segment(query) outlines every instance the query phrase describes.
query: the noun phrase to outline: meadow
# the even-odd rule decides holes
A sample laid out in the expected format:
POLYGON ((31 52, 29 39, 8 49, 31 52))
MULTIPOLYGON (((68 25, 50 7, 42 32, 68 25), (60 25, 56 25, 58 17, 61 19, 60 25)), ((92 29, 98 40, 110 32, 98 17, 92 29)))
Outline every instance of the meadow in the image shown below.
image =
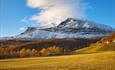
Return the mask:
POLYGON ((102 52, 87 54, 80 54, 70 55, 60 56, 56 56, 40 57, 36 57, 26 58, 22 58, 6 59, 1 59, 0 62, 0 70, 115 70, 115 51, 105 51, 107 52, 102 52))

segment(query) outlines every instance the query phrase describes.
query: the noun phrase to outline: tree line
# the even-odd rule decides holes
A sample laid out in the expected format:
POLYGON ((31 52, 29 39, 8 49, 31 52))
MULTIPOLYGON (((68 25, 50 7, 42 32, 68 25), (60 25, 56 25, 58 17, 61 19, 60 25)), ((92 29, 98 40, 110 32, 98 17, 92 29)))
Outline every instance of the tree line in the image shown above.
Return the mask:
POLYGON ((29 49, 23 48, 19 50, 16 50, 18 51, 11 49, 13 48, 6 48, 0 47, 0 57, 1 59, 6 58, 16 58, 29 57, 42 56, 48 56, 61 55, 68 54, 69 52, 69 51, 61 47, 57 46, 53 46, 46 48, 42 48, 41 50, 33 49, 29 49))

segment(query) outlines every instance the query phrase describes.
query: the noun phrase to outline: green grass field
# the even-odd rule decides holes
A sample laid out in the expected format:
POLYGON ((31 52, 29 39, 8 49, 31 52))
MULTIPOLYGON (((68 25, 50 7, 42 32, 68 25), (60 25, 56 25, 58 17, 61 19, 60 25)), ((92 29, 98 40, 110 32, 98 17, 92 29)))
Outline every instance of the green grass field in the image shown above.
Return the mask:
POLYGON ((7 59, 4 59, 0 60, 0 70, 115 70, 115 51, 105 51, 107 52, 103 52, 88 54, 78 54, 74 55, 58 56, 42 57, 25 58, 7 59))

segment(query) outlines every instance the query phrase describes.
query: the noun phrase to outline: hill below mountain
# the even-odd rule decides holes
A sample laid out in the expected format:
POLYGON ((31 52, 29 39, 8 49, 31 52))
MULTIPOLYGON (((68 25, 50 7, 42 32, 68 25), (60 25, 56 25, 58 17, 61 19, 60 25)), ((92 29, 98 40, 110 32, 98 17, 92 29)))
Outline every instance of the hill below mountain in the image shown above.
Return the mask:
POLYGON ((59 55, 72 54, 70 53, 74 50, 80 49, 86 47, 87 47, 92 43, 94 43, 98 41, 99 40, 101 39, 99 38, 79 38, 75 39, 73 38, 69 39, 69 38, 67 39, 56 39, 40 40, 27 41, 17 40, 19 41, 15 40, 1 41, 0 42, 0 58, 14 58, 23 57, 21 56, 25 57, 40 56, 46 56, 55 55, 59 55), (35 53, 32 53, 33 52, 35 53))
POLYGON ((101 40, 94 44, 91 44, 89 47, 85 48, 75 51, 77 53, 90 53, 97 52, 110 51, 115 51, 115 33, 113 33, 109 35, 102 38, 101 40))
POLYGON ((75 38, 77 39, 73 38, 67 38, 63 39, 55 39, 41 40, 27 41, 20 41, 14 40, 4 41, 0 41, 0 45, 1 43, 0 47, 7 48, 11 48, 17 50, 19 50, 23 48, 30 49, 35 49, 39 50, 43 48, 46 48, 52 46, 56 45, 54 46, 59 46, 68 50, 73 50, 78 49, 89 46, 91 43, 94 43, 98 41, 99 40, 101 39, 99 38, 83 38, 85 39, 81 38, 75 38))

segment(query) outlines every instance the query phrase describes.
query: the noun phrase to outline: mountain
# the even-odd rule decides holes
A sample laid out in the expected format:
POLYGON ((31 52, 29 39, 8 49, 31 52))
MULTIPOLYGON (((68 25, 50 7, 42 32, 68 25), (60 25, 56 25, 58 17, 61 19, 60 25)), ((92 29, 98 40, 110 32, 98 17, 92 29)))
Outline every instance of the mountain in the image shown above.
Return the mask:
POLYGON ((115 32, 113 33, 112 33, 109 35, 104 37, 99 41, 96 43, 92 44, 88 47, 75 51, 77 53, 88 53, 97 52, 110 51, 115 51, 115 32))
POLYGON ((53 38, 57 39, 58 38, 84 38, 97 37, 101 37, 106 35, 112 32, 114 32, 114 29, 106 25, 102 24, 97 24, 97 23, 86 20, 83 20, 71 18, 67 18, 66 20, 62 21, 59 25, 48 28, 31 27, 28 27, 26 31, 18 35, 11 38, 0 38, 3 39, 8 39, 12 40, 10 39, 23 40, 40 40, 53 38))

